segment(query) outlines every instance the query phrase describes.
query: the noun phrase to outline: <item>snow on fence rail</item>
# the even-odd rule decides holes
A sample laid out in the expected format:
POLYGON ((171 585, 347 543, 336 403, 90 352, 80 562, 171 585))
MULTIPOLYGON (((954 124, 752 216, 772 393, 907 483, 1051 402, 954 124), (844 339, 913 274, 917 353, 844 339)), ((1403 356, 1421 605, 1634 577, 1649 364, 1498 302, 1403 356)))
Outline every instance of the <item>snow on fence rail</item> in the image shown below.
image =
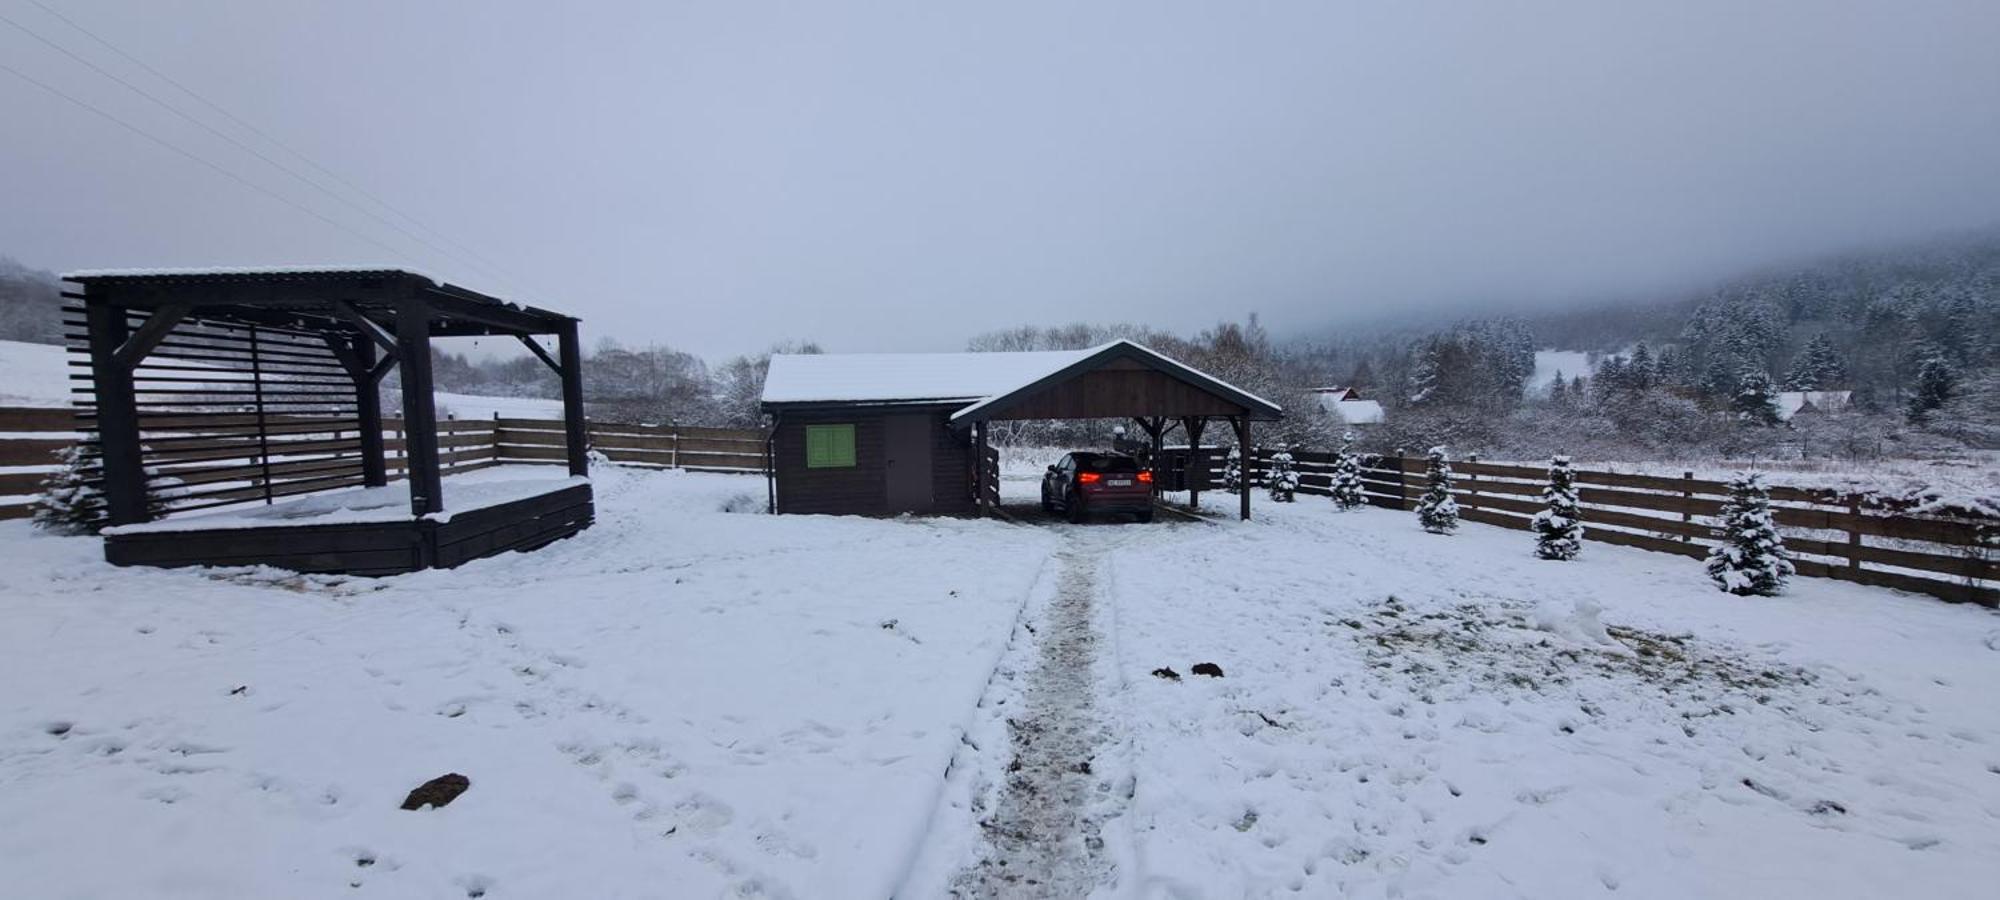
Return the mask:
MULTIPOLYGON (((1922 593, 1953 601, 2000 604, 2000 520, 1968 511, 1917 514, 1910 503, 1870 495, 1776 485, 1770 488, 1774 514, 1801 575, 1833 578, 1922 593)), ((1588 539, 1703 559, 1715 540, 1715 520, 1730 489, 1727 483, 1693 478, 1691 473, 1679 478, 1576 469, 1575 473, 1588 539)), ((1524 530, 1543 507, 1540 498, 1548 473, 1541 467, 1462 461, 1452 463, 1457 476, 1454 493, 1465 520, 1524 530)), ((1363 456, 1361 472, 1365 494, 1372 505, 1410 510, 1424 488, 1425 459, 1411 456, 1363 456)), ((1330 495, 1332 453, 1292 451, 1304 495, 1330 495)), ((1258 449, 1252 466, 1253 477, 1260 480, 1271 450, 1258 449)), ((1205 451, 1219 460, 1220 451, 1205 451)))
MULTIPOLYGON (((159 451, 152 473, 175 484, 175 493, 189 499, 168 504, 171 509, 237 503, 271 496, 290 496, 359 485, 359 423, 341 416, 289 415, 267 417, 267 434, 261 441, 246 434, 256 426, 252 415, 203 414, 173 417, 157 416, 141 421, 145 439, 159 451)), ((696 428, 592 422, 591 445, 618 464, 761 473, 765 468, 765 434, 755 430, 696 428)), ((44 476, 57 467, 57 454, 88 431, 88 416, 66 408, 20 408, 0 407, 0 520, 28 517, 44 476)), ((503 463, 559 463, 566 460, 562 420, 493 418, 443 421, 438 423, 441 473, 449 475, 503 463)), ((384 419, 385 462, 390 479, 401 478, 407 467, 402 419, 384 419)))

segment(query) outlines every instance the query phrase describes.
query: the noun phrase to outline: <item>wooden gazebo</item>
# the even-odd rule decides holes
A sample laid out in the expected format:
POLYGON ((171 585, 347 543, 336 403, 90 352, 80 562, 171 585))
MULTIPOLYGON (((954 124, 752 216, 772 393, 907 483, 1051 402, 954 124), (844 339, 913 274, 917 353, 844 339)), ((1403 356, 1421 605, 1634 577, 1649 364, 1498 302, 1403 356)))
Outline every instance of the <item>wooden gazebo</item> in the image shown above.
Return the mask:
POLYGON ((88 356, 80 406, 86 441, 94 442, 101 459, 107 558, 117 564, 267 564, 302 570, 381 574, 457 563, 510 549, 527 549, 579 531, 592 520, 577 319, 512 303, 404 270, 384 268, 87 270, 69 273, 72 349, 88 356), (468 491, 464 502, 451 507, 441 471, 431 363, 433 337, 494 336, 515 336, 561 376, 569 478, 468 491), (385 441, 380 385, 392 369, 400 372, 402 454, 392 462, 385 441), (385 504, 392 467, 407 477, 407 496, 385 504), (244 504, 281 505, 288 507, 245 516, 244 504), (292 499, 338 491, 312 506, 292 499), (554 356, 534 339, 555 336, 554 356))

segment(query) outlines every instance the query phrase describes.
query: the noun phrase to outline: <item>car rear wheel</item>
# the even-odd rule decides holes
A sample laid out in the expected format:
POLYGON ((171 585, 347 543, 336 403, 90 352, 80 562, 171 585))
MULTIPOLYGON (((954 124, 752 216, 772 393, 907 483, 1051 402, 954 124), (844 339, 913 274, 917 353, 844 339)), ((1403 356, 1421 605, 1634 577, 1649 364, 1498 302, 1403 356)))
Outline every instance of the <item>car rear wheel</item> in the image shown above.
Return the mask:
POLYGON ((1085 522, 1088 516, 1087 505, 1082 497, 1072 497, 1068 502, 1066 511, 1068 522, 1079 524, 1085 522))
POLYGON ((1152 522, 1154 518, 1154 513, 1151 509, 1134 514, 1136 522, 1143 524, 1152 522))

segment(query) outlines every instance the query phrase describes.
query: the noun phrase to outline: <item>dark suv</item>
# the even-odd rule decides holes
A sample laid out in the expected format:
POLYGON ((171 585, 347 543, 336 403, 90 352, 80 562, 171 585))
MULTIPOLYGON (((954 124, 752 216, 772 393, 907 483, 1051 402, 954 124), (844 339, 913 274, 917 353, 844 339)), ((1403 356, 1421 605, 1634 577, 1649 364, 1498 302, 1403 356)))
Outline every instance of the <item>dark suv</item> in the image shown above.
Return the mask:
POLYGON ((1093 512, 1118 512, 1134 514, 1139 522, 1151 522, 1153 515, 1152 499, 1153 475, 1130 456, 1091 452, 1073 452, 1064 455, 1059 462, 1048 467, 1041 486, 1041 503, 1044 511, 1051 513, 1061 510, 1070 522, 1082 522, 1093 512))

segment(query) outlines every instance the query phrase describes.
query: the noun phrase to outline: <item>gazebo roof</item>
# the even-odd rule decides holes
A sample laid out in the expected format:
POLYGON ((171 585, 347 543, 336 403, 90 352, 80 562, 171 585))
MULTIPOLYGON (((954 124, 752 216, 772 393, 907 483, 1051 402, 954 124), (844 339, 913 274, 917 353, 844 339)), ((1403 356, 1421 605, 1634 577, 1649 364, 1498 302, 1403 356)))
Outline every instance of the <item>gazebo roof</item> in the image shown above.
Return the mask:
POLYGON ((205 318, 223 317, 279 324, 278 320, 311 317, 341 318, 338 307, 343 304, 384 325, 391 321, 402 306, 420 301, 431 307, 432 332, 439 336, 499 334, 545 334, 559 331, 573 317, 509 301, 437 279, 425 273, 397 267, 354 265, 286 266, 100 269, 65 272, 62 279, 116 294, 120 305, 141 309, 191 303, 201 307, 205 318))

